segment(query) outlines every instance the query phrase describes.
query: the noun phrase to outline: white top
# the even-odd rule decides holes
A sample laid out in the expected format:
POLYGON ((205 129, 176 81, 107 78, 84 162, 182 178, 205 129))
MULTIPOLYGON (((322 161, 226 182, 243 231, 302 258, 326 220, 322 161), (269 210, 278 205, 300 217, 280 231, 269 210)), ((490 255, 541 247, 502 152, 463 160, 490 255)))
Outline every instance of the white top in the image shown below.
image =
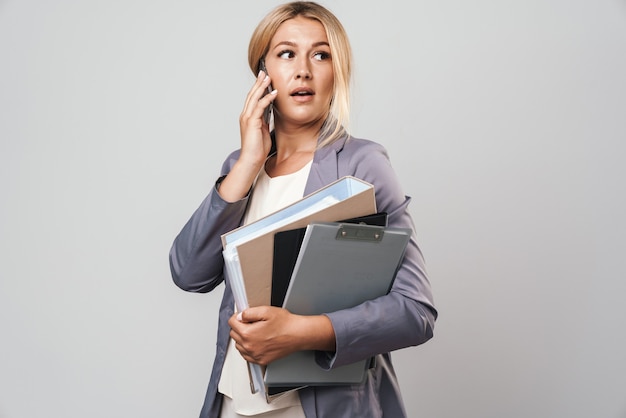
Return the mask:
MULTIPOLYGON (((294 391, 277 398, 268 404, 262 391, 252 394, 250 388, 250 380, 247 363, 235 348, 234 341, 230 340, 218 388, 219 392, 233 400, 227 403, 233 406, 234 412, 241 415, 248 416, 284 409, 289 418, 294 417, 292 407, 301 405, 298 393, 294 391)), ((302 198, 312 163, 310 162, 295 173, 270 178, 263 167, 255 182, 250 201, 244 220, 244 224, 252 222, 276 211, 302 198)), ((283 415, 271 415, 278 418, 283 415)))
POLYGON ((263 167, 256 179, 251 198, 244 220, 244 224, 250 223, 279 210, 301 199, 303 195, 310 170, 312 162, 311 161, 299 170, 293 173, 281 176, 270 178, 263 167))

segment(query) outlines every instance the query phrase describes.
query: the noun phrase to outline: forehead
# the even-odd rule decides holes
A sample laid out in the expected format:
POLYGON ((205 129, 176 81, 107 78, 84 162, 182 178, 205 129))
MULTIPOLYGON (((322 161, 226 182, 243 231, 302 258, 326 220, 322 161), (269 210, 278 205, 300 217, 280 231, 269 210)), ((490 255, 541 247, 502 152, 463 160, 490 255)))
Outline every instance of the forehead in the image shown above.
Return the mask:
POLYGON ((272 39, 271 45, 275 45, 281 42, 294 42, 298 44, 310 44, 324 42, 328 43, 326 32, 324 27, 318 20, 307 18, 301 16, 297 16, 282 23, 278 28, 272 39))

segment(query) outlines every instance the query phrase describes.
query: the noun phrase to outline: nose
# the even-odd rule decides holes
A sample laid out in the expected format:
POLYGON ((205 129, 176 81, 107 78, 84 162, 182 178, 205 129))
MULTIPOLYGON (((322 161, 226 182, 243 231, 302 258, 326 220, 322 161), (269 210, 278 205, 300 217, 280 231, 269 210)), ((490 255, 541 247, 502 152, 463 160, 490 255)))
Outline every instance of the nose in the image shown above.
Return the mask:
POLYGON ((296 75, 296 79, 300 79, 304 78, 304 79, 308 80, 312 78, 310 71, 307 69, 302 69, 304 70, 300 70, 296 75))
POLYGON ((295 78, 298 79, 304 79, 308 80, 312 78, 312 74, 309 67, 309 62, 301 59, 299 62, 298 68, 296 70, 295 78))

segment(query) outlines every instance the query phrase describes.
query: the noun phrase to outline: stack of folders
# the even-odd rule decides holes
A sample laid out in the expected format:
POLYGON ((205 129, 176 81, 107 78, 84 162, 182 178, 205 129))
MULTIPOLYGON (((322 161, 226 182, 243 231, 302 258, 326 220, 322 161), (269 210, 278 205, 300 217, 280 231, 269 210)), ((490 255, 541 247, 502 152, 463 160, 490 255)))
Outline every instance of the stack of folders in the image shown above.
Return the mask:
MULTIPOLYGON (((331 223, 312 222, 305 228, 277 233, 275 237, 274 270, 272 304, 283 307, 293 313, 304 315, 316 315, 350 308, 388 293, 401 263, 411 234, 411 229, 386 228, 386 213, 379 213, 368 216, 331 223)), ((305 386, 342 385, 361 383, 365 377, 370 359, 327 370, 321 368, 317 363, 315 351, 300 351, 270 363, 265 370, 264 379, 267 401, 284 393, 305 386)))
MULTIPOLYGON (((387 228, 385 213, 377 213, 373 185, 350 176, 344 177, 291 205, 281 210, 222 236, 226 278, 230 283, 238 310, 252 306, 267 305, 282 306, 294 314, 315 315, 352 307, 385 294, 389 291, 410 237, 410 230, 387 228)), ((310 385, 354 384, 363 381, 370 360, 366 360, 330 370, 324 370, 316 363, 314 351, 298 352, 269 364, 265 369, 250 362, 251 386, 253 393, 263 389, 268 402, 291 390, 310 385)))

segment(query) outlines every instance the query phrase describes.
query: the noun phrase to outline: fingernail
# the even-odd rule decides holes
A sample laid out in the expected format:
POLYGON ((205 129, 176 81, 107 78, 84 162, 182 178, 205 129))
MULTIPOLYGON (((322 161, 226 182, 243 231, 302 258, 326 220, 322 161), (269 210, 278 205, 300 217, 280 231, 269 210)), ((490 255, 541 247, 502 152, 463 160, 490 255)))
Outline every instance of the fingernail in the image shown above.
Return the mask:
POLYGON ((263 72, 264 71, 260 70, 257 76, 259 79, 260 79, 263 72))
POLYGON ((242 316, 242 312, 239 312, 237 315, 237 320, 242 321, 243 321, 242 316))
POLYGON ((277 90, 275 88, 274 90, 269 93, 273 95, 277 94, 277 90))

